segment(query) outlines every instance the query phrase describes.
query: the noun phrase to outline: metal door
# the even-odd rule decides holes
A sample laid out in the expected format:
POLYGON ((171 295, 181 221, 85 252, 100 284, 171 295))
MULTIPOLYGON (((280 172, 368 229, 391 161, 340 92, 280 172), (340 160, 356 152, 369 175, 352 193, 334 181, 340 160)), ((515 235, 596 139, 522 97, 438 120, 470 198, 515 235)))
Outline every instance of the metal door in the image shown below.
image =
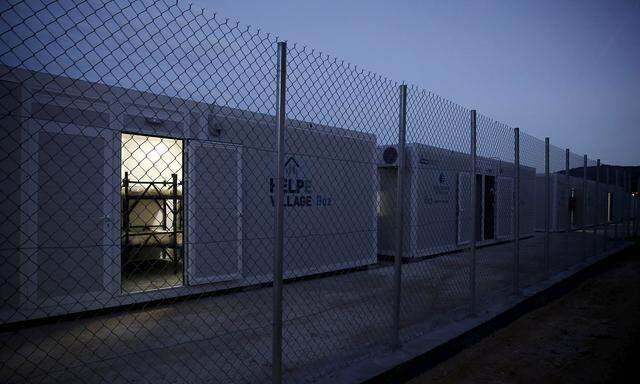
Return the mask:
POLYGON ((241 147, 229 144, 191 141, 187 144, 188 149, 186 190, 187 200, 187 232, 184 237, 187 250, 187 269, 188 283, 192 285, 237 279, 241 276, 242 266, 242 201, 241 190, 242 174, 241 147))

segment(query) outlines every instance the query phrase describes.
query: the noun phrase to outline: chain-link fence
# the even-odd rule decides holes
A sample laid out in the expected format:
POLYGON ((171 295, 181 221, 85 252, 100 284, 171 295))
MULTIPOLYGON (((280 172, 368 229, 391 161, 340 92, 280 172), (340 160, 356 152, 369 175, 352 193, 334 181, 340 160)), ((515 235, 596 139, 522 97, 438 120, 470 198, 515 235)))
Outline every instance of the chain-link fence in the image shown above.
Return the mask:
POLYGON ((167 1, 54 1, 9 1, 0 5, 0 147, 2 234, 0 274, 0 382, 244 382, 329 380, 340 370, 457 321, 521 298, 524 290, 626 245, 625 238, 638 233, 637 175, 560 148, 420 88, 398 83, 301 45, 296 45, 188 5, 167 1))

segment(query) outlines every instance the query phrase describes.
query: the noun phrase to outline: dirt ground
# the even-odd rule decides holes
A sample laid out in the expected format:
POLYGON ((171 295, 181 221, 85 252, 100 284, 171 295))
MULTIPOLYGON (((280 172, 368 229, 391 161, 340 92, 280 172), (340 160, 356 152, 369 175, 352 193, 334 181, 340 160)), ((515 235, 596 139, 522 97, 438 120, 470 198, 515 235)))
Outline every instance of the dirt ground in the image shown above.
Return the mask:
POLYGON ((640 383, 640 248, 637 244, 633 251, 623 258, 617 260, 604 271, 584 281, 564 296, 524 316, 410 381, 409 384, 435 383, 640 383))

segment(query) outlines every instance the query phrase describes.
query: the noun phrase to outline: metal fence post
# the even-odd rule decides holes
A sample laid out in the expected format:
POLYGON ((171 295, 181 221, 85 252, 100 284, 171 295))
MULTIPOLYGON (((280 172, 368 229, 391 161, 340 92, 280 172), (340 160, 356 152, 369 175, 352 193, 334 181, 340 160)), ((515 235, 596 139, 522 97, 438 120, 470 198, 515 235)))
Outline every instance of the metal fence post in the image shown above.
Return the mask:
POLYGON ((631 195, 631 176, 630 172, 626 172, 626 191, 627 211, 625 229, 625 233, 627 238, 631 236, 631 219, 632 213, 631 202, 632 204, 631 195))
POLYGON ((606 191, 607 194, 605 214, 604 227, 604 239, 603 250, 606 251, 608 247, 608 231, 609 223, 611 212, 612 203, 609 201, 610 197, 610 168, 607 164, 605 167, 606 191))
POLYGON ((625 234, 624 233, 624 224, 626 216, 626 194, 625 175, 624 171, 621 171, 620 176, 620 186, 619 188, 621 192, 620 202, 621 206, 620 222, 619 235, 620 239, 624 239, 625 234))
POLYGON ((629 191, 630 198, 631 214, 630 233, 630 237, 635 237, 636 232, 637 210, 637 206, 635 196, 634 198, 632 178, 630 176, 630 193, 629 191))
POLYGON ((626 209, 625 212, 624 234, 625 238, 628 238, 629 234, 628 226, 630 214, 630 209, 629 205, 630 201, 629 196, 630 187, 629 182, 629 173, 625 172, 624 176, 625 190, 625 205, 626 209))
POLYGON ((395 349, 400 347, 400 339, 399 335, 400 329, 401 284, 401 263, 403 254, 404 242, 404 184, 405 162, 406 121, 407 99, 407 86, 404 84, 399 87, 399 122, 398 145, 398 168, 397 172, 396 219, 395 237, 396 241, 396 250, 394 260, 394 280, 393 287, 394 291, 393 314, 392 347, 395 349))
POLYGON ((635 212, 636 218, 636 228, 633 232, 633 237, 637 237, 640 230, 640 177, 639 175, 637 182, 636 191, 636 195, 634 199, 636 210, 636 214, 635 212))
POLYGON ((276 205, 275 220, 275 249, 273 263, 273 309, 272 352, 272 383, 282 383, 282 304, 283 296, 282 292, 283 276, 283 257, 284 235, 284 169, 285 147, 284 143, 286 114, 286 77, 287 71, 286 64, 287 42, 278 42, 277 114, 276 145, 277 154, 275 190, 276 205))
POLYGON ((544 212, 545 221, 544 253, 544 262, 545 276, 547 279, 550 275, 550 202, 550 161, 549 154, 550 140, 548 136, 545 139, 545 214, 544 212))
POLYGON ((636 195, 634 199, 635 203, 635 220, 636 224, 634 232, 634 237, 637 237, 640 230, 640 175, 637 180, 637 186, 636 195))
MULTIPOLYGON (((582 221, 581 225, 583 237, 586 237, 587 225, 587 207, 588 209, 587 198, 588 194, 587 187, 587 163, 588 159, 586 153, 583 157, 583 178, 582 182, 583 188, 583 198, 582 221)), ((584 241, 583 248, 583 259, 587 259, 587 253, 588 241, 584 241)))
POLYGON ((596 171, 595 198, 596 199, 595 204, 594 222, 593 235, 593 257, 597 256, 597 238, 598 228, 600 221, 600 196, 599 192, 600 192, 599 186, 600 180, 600 159, 597 159, 596 171))
POLYGON ((622 223, 621 221, 622 227, 621 229, 622 233, 622 240, 626 239, 627 235, 626 226, 628 213, 627 212, 628 208, 627 207, 627 188, 628 190, 627 181, 627 175, 626 171, 623 171, 622 176, 623 201, 623 206, 622 223))
POLYGON ((565 257, 568 257, 569 249, 570 237, 570 233, 572 228, 571 205, 571 194, 572 186, 571 188, 570 165, 570 151, 567 147, 565 150, 565 171, 567 194, 567 205, 565 208, 567 211, 567 223, 565 241, 565 257))
POLYGON ((514 250, 513 291, 514 295, 519 293, 519 257, 520 225, 520 135, 519 128, 514 128, 514 148, 515 170, 515 186, 514 209, 514 250))
POLYGON ((471 158, 471 208, 471 225, 472 229, 471 234, 471 242, 470 246, 471 256, 470 281, 471 307, 471 311, 472 315, 475 315, 477 311, 476 294, 476 247, 477 235, 478 235, 476 226, 477 216, 477 201, 476 191, 477 187, 476 183, 477 163, 477 121, 476 110, 471 110, 470 114, 471 122, 470 130, 471 130, 470 146, 471 158))
POLYGON ((623 170, 622 175, 622 212, 620 216, 620 237, 623 241, 625 237, 624 224, 627 219, 627 179, 626 174, 623 170))
POLYGON ((629 189, 628 193, 629 205, 629 237, 633 237, 634 236, 635 226, 635 207, 633 195, 633 190, 632 177, 630 172, 629 175, 629 189))
POLYGON ((628 203, 627 204, 627 218, 626 231, 627 237, 631 236, 630 226, 631 218, 631 211, 632 213, 631 205, 632 201, 631 200, 631 185, 630 181, 631 179, 630 172, 627 172, 627 188, 627 193, 626 198, 628 203))
POLYGON ((632 236, 632 228, 631 223, 632 225, 633 210, 632 203, 633 205, 632 194, 631 178, 631 174, 629 171, 627 174, 627 190, 628 210, 629 214, 628 212, 627 228, 628 228, 627 232, 627 236, 630 237, 632 236))
MULTIPOLYGON (((618 239, 618 219, 617 215, 614 214, 613 220, 612 221, 614 225, 614 234, 613 239, 616 240, 618 239)), ((619 184, 618 169, 616 169, 614 173, 614 184, 615 186, 614 191, 614 196, 617 196, 619 184)), ((618 210, 617 203, 614 199, 615 209, 616 210, 618 210)), ((622 207, 620 207, 620 212, 622 212, 622 207)))
POLYGON ((632 206, 632 200, 631 193, 632 189, 631 184, 631 173, 627 171, 627 198, 628 204, 627 227, 627 237, 631 237, 632 233, 631 234, 632 206))
POLYGON ((618 197, 620 207, 619 208, 619 216, 616 221, 616 239, 621 239, 623 236, 623 231, 621 227, 624 221, 624 183, 622 179, 624 175, 616 174, 616 180, 618 188, 618 194, 620 194, 619 199, 618 197))

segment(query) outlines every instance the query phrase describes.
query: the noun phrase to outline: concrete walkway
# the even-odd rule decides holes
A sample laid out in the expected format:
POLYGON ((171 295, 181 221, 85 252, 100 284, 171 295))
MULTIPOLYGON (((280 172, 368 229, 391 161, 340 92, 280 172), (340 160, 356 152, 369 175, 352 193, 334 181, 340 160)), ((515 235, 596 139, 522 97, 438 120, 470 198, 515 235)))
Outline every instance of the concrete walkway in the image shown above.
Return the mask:
MULTIPOLYGON (((43 325, 0 335, 0 382, 50 383, 54 382, 117 383, 167 382, 176 383, 225 382, 265 382, 270 380, 271 340, 271 288, 258 288, 225 295, 202 298, 132 311, 43 325)), ((325 376, 329 371, 345 367, 387 345, 390 335, 392 307, 392 265, 383 263, 363 271, 344 273, 286 284, 284 290, 284 342, 285 379, 312 382, 325 376)), ((404 340, 411 340, 418 325, 421 332, 468 316, 470 307, 470 253, 460 252, 403 264, 401 316, 404 340)), ((477 286, 479 308, 512 297, 514 265, 512 242, 477 249, 477 286)), ((593 232, 571 232, 551 235, 551 272, 555 273, 575 264, 592 252, 593 232)), ((519 279, 522 286, 544 279, 543 238, 538 235, 521 241, 519 279)), ((601 234, 597 242, 599 249, 605 244, 601 234)))

